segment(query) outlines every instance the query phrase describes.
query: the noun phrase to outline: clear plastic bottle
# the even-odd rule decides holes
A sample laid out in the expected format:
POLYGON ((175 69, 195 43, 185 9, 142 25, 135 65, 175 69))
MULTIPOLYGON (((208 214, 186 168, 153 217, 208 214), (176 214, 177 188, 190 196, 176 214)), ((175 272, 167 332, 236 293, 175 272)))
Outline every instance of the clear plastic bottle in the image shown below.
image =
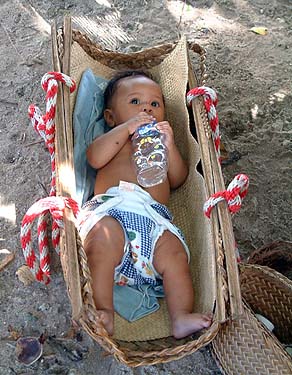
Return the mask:
POLYGON ((168 155, 167 148, 164 143, 164 136, 156 127, 156 122, 152 122, 141 126, 137 129, 132 138, 133 154, 133 159, 137 174, 137 180, 140 185, 144 187, 150 187, 162 183, 167 178, 168 164, 168 155))

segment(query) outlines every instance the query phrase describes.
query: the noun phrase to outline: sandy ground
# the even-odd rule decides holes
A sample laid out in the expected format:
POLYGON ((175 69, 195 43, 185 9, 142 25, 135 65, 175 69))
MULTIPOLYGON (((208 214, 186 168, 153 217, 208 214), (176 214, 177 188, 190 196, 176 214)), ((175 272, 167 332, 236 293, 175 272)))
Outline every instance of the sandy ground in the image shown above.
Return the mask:
POLYGON ((0 248, 15 253, 15 260, 0 273, 0 350, 1 354, 0 374, 87 374, 221 374, 207 347, 181 360, 167 364, 134 369, 130 369, 118 363, 112 357, 104 357, 101 350, 85 333, 81 334, 82 342, 70 338, 70 308, 60 266, 55 258, 53 280, 48 287, 33 283, 25 288, 15 275, 16 270, 24 263, 19 240, 20 223, 25 212, 34 202, 48 194, 50 181, 50 165, 48 153, 42 143, 33 143, 39 140, 26 115, 29 103, 36 103, 44 110, 44 94, 40 86, 41 76, 51 69, 50 38, 50 24, 55 18, 60 26, 64 15, 71 14, 74 18, 74 26, 82 29, 109 48, 131 51, 177 39, 179 30, 206 48, 207 52, 208 86, 216 88, 219 98, 218 112, 223 143, 235 160, 222 168, 227 185, 237 173, 246 173, 250 178, 250 188, 241 210, 234 218, 234 230, 241 254, 244 259, 255 249, 264 244, 278 240, 291 240, 291 203, 292 109, 291 105, 292 49, 292 2, 288 0, 185 1, 107 0, 67 1, 21 0, 2 0, 0 4, 0 36, 1 40, 0 81, 0 208, 0 248), (12 336, 17 334, 39 336, 46 329, 51 338, 47 341, 43 358, 28 368, 15 360, 15 343, 12 336), (267 35, 258 35, 248 30, 254 26, 267 27, 267 35))

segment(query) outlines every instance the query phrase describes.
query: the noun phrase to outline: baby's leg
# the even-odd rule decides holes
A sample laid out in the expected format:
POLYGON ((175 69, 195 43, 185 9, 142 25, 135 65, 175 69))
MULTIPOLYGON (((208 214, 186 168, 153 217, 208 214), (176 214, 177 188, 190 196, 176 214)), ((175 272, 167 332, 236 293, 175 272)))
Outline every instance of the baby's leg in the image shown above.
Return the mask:
POLYGON ((84 244, 84 248, 87 255, 89 267, 91 272, 93 293, 94 300, 99 317, 109 334, 113 334, 113 318, 114 314, 113 301, 113 294, 114 272, 115 267, 119 265, 123 256, 124 242, 124 232, 119 223, 111 217, 104 217, 91 229, 86 238, 84 244))
POLYGON ((165 231, 158 241, 156 247, 154 255, 154 268, 163 276, 163 283, 167 304, 172 326, 172 333, 175 338, 181 338, 200 330, 209 327, 212 319, 211 315, 207 315, 198 313, 193 313, 194 294, 189 266, 187 260, 187 255, 181 241, 175 235, 168 231, 165 231))

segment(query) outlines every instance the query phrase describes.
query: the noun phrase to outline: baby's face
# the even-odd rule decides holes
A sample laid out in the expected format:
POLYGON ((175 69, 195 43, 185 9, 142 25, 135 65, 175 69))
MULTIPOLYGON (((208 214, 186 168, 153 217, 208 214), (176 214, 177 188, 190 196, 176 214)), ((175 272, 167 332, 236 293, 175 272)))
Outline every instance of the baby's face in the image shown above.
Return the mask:
POLYGON ((135 77, 131 77, 123 78, 119 83, 111 102, 111 110, 115 125, 122 124, 135 116, 139 113, 144 111, 155 118, 158 123, 164 120, 164 110, 165 112, 163 97, 161 89, 157 83, 146 77, 142 76, 137 76, 135 77))

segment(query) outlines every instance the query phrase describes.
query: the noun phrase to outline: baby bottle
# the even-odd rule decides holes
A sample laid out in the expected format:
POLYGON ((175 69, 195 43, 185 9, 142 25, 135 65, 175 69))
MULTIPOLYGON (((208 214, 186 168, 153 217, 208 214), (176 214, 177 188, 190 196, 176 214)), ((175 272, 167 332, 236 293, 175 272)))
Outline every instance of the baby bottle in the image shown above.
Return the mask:
POLYGON ((138 183, 144 187, 150 187, 161 183, 166 179, 168 167, 167 148, 164 144, 164 136, 156 127, 156 122, 152 122, 141 126, 136 130, 132 138, 133 154, 133 159, 136 170, 138 183))

